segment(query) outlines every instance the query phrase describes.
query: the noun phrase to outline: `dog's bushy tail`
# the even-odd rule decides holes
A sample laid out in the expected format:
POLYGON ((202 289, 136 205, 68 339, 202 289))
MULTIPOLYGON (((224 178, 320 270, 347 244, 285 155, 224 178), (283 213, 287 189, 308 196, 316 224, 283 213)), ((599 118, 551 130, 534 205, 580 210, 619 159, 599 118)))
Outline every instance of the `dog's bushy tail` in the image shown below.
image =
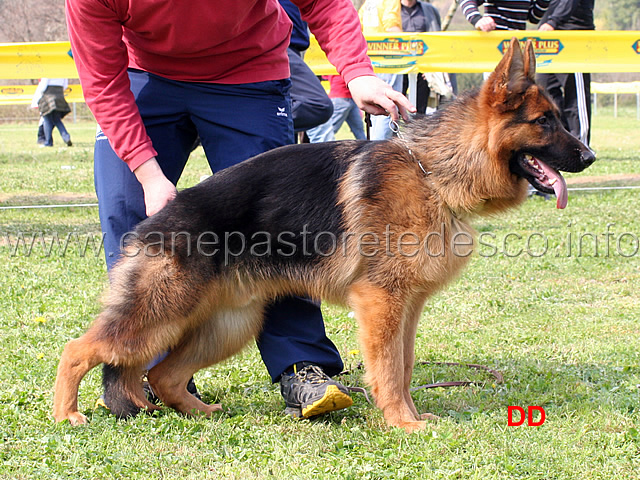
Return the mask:
POLYGON ((158 409, 154 405, 147 401, 144 395, 141 383, 140 372, 134 369, 103 364, 103 375, 104 401, 110 412, 119 418, 127 418, 132 417, 138 414, 143 407, 152 410, 158 409))

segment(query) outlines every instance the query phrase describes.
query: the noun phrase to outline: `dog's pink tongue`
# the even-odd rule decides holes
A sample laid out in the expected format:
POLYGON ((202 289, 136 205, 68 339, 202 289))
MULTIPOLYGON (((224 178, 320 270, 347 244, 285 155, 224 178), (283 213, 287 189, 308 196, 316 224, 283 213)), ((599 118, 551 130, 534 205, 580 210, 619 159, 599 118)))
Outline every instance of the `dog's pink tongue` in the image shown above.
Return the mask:
POLYGON ((568 194, 566 182, 562 175, 554 169, 539 161, 539 165, 541 166, 550 182, 548 183, 553 183, 552 187, 554 191, 557 198, 557 208, 562 209, 566 208, 568 201, 568 194))

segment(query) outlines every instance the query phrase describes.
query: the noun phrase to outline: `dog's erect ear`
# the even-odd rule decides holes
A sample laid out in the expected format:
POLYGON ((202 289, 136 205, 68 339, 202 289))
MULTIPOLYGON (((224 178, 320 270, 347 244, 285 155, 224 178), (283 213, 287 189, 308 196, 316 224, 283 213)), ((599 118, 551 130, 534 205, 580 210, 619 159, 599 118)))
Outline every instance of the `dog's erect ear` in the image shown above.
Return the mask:
POLYGON ((487 81, 484 87, 490 89, 491 106, 502 111, 512 110, 517 108, 523 103, 523 95, 533 80, 531 78, 535 71, 535 57, 531 55, 523 56, 518 39, 513 37, 507 51, 487 81), (533 67, 531 63, 533 60, 533 67))
POLYGON ((535 82, 536 59, 532 42, 528 39, 525 46, 524 51, 524 70, 527 77, 533 82, 535 82))

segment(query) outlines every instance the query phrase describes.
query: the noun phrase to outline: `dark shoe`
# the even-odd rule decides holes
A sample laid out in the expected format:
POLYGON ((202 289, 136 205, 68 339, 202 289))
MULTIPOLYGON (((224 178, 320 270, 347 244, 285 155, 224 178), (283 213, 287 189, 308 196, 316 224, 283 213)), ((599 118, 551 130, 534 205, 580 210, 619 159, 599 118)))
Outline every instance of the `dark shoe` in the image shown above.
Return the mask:
POLYGON ((73 145, 71 139, 69 139, 66 143, 69 147, 73 145))
POLYGON ((280 380, 281 392, 286 404, 286 413, 299 417, 307 418, 342 409, 351 406, 353 402, 346 387, 327 376, 318 365, 303 364, 302 368, 292 375, 283 374, 280 380))
MULTIPOLYGON (((146 397, 148 401, 154 404, 159 404, 160 400, 153 391, 151 386, 148 381, 144 380, 142 385, 146 397)), ((189 393, 199 400, 201 400, 201 396, 198 391, 195 385, 193 377, 189 381, 186 388, 189 393)))
MULTIPOLYGON (((154 404, 159 404, 160 400, 155 394, 152 389, 148 381, 144 380, 142 386, 146 397, 148 401, 154 404)), ((187 391, 199 400, 201 400, 201 396, 197 390, 193 378, 191 378, 187 385, 187 391)), ((103 393, 96 401, 94 409, 98 409, 96 408, 101 407, 110 410, 105 401, 105 396, 103 393)))
POLYGON ((189 393, 199 400, 202 400, 201 396, 198 391, 196 385, 195 385, 193 377, 189 380, 189 381, 186 388, 189 393))

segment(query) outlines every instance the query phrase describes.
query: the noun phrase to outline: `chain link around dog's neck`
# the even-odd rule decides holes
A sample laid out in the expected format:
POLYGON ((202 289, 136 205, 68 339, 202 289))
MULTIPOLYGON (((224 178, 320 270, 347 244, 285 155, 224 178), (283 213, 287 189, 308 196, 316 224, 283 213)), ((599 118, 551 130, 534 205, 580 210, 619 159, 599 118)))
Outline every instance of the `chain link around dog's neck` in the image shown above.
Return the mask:
POLYGON ((425 175, 426 176, 431 175, 431 171, 427 172, 421 163, 419 159, 416 158, 411 149, 408 145, 405 139, 400 130, 398 123, 389 116, 389 127, 392 132, 395 133, 407 149, 410 155, 414 158, 425 175))
MULTIPOLYGON (((396 134, 399 139, 404 145, 407 150, 411 156, 417 163, 427 178, 429 176, 429 182, 431 185, 433 190, 433 194, 440 200, 438 201, 444 202, 441 196, 438 192, 434 178, 430 175, 432 175, 432 171, 427 171, 423 166, 420 161, 413 153, 407 142, 401 132, 398 123, 394 121, 390 116, 389 119, 389 127, 392 132, 396 134)), ((457 219, 461 216, 449 207, 447 207, 451 213, 453 217, 457 219)))

